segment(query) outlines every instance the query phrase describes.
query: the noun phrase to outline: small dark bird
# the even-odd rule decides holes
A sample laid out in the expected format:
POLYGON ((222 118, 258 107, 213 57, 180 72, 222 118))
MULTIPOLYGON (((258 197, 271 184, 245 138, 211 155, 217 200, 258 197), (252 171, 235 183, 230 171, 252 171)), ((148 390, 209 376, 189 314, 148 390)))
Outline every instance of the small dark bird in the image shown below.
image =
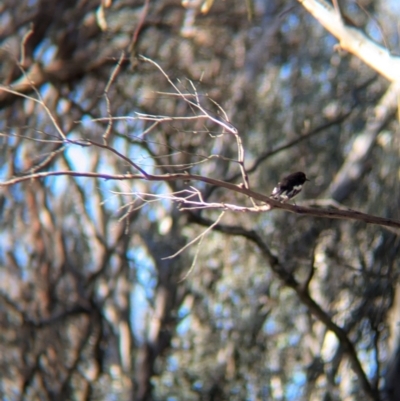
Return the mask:
POLYGON ((283 178, 273 190, 270 196, 271 198, 279 201, 285 203, 294 197, 301 192, 303 185, 306 181, 310 181, 303 172, 295 172, 283 178))

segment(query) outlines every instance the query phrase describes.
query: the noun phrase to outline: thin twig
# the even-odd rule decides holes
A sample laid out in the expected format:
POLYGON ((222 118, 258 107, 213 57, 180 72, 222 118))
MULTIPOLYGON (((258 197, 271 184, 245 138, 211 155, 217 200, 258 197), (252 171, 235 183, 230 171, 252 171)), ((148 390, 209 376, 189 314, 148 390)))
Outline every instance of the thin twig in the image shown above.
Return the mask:
MULTIPOLYGON (((228 122, 223 121, 213 116, 209 113, 199 104, 189 99, 172 81, 166 72, 162 68, 159 64, 152 60, 146 57, 141 55, 140 58, 142 60, 148 62, 156 67, 162 74, 166 78, 168 82, 182 98, 187 104, 202 112, 204 117, 205 116, 211 121, 224 128, 229 132, 236 134, 238 133, 237 129, 232 125, 228 122)), ((200 116, 195 116, 198 117, 200 116)))
POLYGON ((125 57, 125 52, 123 51, 111 75, 104 91, 104 98, 105 96, 107 106, 108 122, 106 130, 103 136, 104 143, 106 144, 107 142, 108 137, 111 131, 113 122, 111 112, 111 106, 110 101, 108 96, 108 92, 111 86, 120 70, 122 63, 122 62, 125 57))
POLYGON ((53 115, 48 108, 44 102, 42 96, 41 96, 39 91, 35 87, 33 82, 29 81, 32 87, 32 88, 37 95, 39 99, 36 99, 28 95, 26 95, 20 92, 13 90, 12 89, 2 85, 0 85, 0 90, 2 90, 8 93, 21 97, 28 99, 37 103, 41 105, 44 109, 46 113, 49 117, 54 126, 59 134, 63 140, 67 140, 65 135, 56 121, 53 115))
POLYGON ((216 221, 212 224, 202 233, 198 236, 192 240, 178 251, 174 254, 167 257, 162 258, 162 260, 171 259, 175 258, 177 256, 194 243, 203 237, 217 225, 220 221, 225 213, 224 210, 219 216, 216 221))
POLYGON ((186 280, 189 275, 191 274, 195 267, 200 250, 202 242, 203 242, 204 237, 203 235, 200 239, 196 248, 196 250, 191 267, 190 268, 187 273, 186 273, 182 279, 178 280, 178 283, 180 283, 186 280))

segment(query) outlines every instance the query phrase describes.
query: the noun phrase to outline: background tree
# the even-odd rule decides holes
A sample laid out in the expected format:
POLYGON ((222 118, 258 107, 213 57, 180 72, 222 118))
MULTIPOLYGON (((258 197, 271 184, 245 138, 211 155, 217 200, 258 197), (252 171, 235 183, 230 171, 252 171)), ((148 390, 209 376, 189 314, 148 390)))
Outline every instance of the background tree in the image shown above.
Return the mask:
POLYGON ((365 0, 343 4, 315 1, 121 1, 58 1, 14 2, 6 0, 0 5, 0 78, 1 185, 0 200, 1 232, 0 250, 1 390, 3 399, 50 400, 70 399, 167 400, 301 400, 396 400, 398 296, 399 152, 397 108, 399 74, 397 21, 400 11, 396 1, 365 0), (296 206, 279 204, 266 198, 282 175, 302 169, 311 178, 296 206))

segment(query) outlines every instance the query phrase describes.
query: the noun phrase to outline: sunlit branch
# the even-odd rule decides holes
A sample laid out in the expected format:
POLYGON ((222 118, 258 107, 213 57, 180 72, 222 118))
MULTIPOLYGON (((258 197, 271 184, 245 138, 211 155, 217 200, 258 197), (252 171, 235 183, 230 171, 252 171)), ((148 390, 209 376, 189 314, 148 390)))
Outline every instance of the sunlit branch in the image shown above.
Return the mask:
POLYGON ((319 22, 326 29, 339 40, 341 48, 353 54, 362 60, 368 65, 392 82, 396 82, 400 81, 400 57, 395 56, 387 49, 376 43, 360 29, 348 22, 343 17, 331 4, 324 0, 298 0, 319 22))

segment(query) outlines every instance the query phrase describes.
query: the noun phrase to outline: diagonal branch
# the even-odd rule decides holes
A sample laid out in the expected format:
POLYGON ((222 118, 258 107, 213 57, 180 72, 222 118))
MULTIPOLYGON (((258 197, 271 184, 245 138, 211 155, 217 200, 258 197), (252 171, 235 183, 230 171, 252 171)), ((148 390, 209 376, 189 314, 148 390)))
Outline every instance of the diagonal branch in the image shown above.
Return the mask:
MULTIPOLYGON (((322 309, 320 305, 312 298, 308 290, 307 286, 297 281, 295 277, 289 272, 284 267, 276 256, 271 251, 267 245, 256 231, 252 230, 247 230, 239 226, 230 226, 218 224, 214 226, 214 230, 231 235, 241 236, 246 238, 257 245, 265 259, 268 263, 274 272, 285 285, 293 289, 301 301, 317 319, 321 321, 326 327, 335 334, 349 359, 352 367, 365 393, 372 400, 379 401, 379 394, 377 390, 373 388, 366 375, 358 357, 356 350, 347 333, 343 328, 334 323, 328 313, 322 309)), ((190 221, 206 226, 210 226, 213 222, 200 216, 190 213, 190 221)))
POLYGON ((352 25, 347 24, 340 14, 331 4, 324 0, 298 0, 329 32, 339 40, 340 47, 358 57, 368 65, 390 81, 395 82, 400 81, 400 57, 393 56, 389 50, 376 43, 360 29, 352 25))

